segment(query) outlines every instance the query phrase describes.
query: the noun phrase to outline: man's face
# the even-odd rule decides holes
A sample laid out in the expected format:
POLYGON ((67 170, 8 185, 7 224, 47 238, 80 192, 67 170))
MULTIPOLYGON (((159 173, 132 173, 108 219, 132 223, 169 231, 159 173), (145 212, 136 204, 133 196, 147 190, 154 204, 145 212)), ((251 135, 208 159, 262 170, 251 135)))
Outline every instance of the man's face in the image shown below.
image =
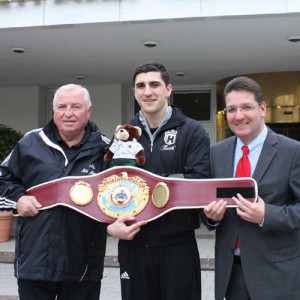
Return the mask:
POLYGON ((158 114, 164 112, 168 105, 168 98, 171 94, 172 90, 171 84, 165 85, 165 83, 161 77, 161 72, 148 72, 146 73, 141 73, 136 76, 135 80, 135 84, 134 91, 135 97, 143 112, 147 115, 153 115, 158 114))
POLYGON ((59 94, 56 100, 53 104, 53 120, 57 127, 60 134, 63 139, 75 139, 79 138, 83 135, 85 127, 90 117, 91 113, 91 107, 88 107, 86 100, 84 98, 84 92, 80 89, 74 89, 72 90, 62 90, 59 94))
POLYGON ((264 101, 260 106, 256 101, 254 94, 248 91, 233 91, 228 93, 225 99, 226 107, 226 115, 229 126, 232 132, 236 135, 242 140, 244 144, 248 144, 256 138, 260 133, 263 129, 264 125, 264 120, 266 113, 266 105, 264 101))

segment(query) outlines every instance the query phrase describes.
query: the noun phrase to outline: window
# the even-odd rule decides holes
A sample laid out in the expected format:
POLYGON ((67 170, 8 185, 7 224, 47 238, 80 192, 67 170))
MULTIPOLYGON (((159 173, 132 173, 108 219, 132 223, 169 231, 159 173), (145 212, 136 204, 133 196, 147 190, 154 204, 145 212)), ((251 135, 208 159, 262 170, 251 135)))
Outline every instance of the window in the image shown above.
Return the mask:
POLYGON ((180 106, 183 111, 185 115, 198 121, 210 121, 211 117, 211 91, 174 91, 171 100, 172 104, 180 106))

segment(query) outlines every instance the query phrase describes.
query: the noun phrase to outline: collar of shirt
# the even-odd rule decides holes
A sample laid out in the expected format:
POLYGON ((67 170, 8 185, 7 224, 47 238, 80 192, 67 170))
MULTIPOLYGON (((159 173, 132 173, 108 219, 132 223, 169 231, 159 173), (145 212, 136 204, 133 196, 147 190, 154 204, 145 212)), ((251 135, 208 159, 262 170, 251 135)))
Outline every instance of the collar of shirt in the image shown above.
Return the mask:
MULTIPOLYGON (((249 149, 249 154, 248 156, 250 161, 251 167, 251 176, 252 176, 258 161, 262 148, 268 132, 266 125, 264 125, 264 127, 261 133, 248 145, 249 149)), ((234 161, 233 176, 234 178, 235 171, 239 160, 242 156, 243 155, 241 147, 245 145, 243 143, 237 136, 237 141, 235 151, 234 161)))
MULTIPOLYGON (((80 142, 72 147, 79 147, 85 144, 89 137, 91 131, 89 126, 86 126, 84 134, 80 142)), ((68 147, 66 143, 65 143, 61 137, 57 128, 56 126, 55 128, 54 134, 54 138, 61 146, 61 144, 65 144, 68 147)))
POLYGON ((82 147, 87 141, 91 132, 91 130, 89 126, 86 126, 84 135, 83 136, 83 137, 79 143, 71 147, 68 146, 62 139, 59 133, 57 128, 55 129, 54 134, 54 138, 59 146, 62 148, 69 161, 70 161, 80 152, 82 147))

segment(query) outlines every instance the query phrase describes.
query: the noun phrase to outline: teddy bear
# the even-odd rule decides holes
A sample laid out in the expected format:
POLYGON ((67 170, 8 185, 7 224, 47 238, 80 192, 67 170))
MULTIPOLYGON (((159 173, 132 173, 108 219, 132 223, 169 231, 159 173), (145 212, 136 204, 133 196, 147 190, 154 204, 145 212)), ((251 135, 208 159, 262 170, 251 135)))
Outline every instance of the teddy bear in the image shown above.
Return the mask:
POLYGON ((104 161, 111 162, 111 166, 141 166, 145 164, 145 155, 144 150, 141 144, 137 141, 141 135, 142 131, 140 127, 126 124, 127 125, 118 125, 115 132, 113 142, 104 156, 104 161))

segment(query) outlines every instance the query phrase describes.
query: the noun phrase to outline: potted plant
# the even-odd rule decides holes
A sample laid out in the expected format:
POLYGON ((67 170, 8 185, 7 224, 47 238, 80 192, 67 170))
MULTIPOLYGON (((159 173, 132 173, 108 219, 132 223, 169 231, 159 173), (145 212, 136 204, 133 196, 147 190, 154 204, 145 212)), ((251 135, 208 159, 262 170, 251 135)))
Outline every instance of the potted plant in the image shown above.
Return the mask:
POLYGON ((6 125, 0 124, 0 162, 2 162, 8 155, 19 140, 23 137, 22 133, 6 125))
MULTIPOLYGON (((2 162, 9 154, 13 148, 20 138, 22 138, 23 134, 6 125, 0 124, 0 162, 2 162)), ((0 242, 4 242, 8 240, 9 240, 13 223, 13 216, 11 211, 0 211, 0 242)))
POLYGON ((5 242, 9 240, 11 233, 13 222, 13 216, 11 211, 0 211, 0 242, 5 242))

